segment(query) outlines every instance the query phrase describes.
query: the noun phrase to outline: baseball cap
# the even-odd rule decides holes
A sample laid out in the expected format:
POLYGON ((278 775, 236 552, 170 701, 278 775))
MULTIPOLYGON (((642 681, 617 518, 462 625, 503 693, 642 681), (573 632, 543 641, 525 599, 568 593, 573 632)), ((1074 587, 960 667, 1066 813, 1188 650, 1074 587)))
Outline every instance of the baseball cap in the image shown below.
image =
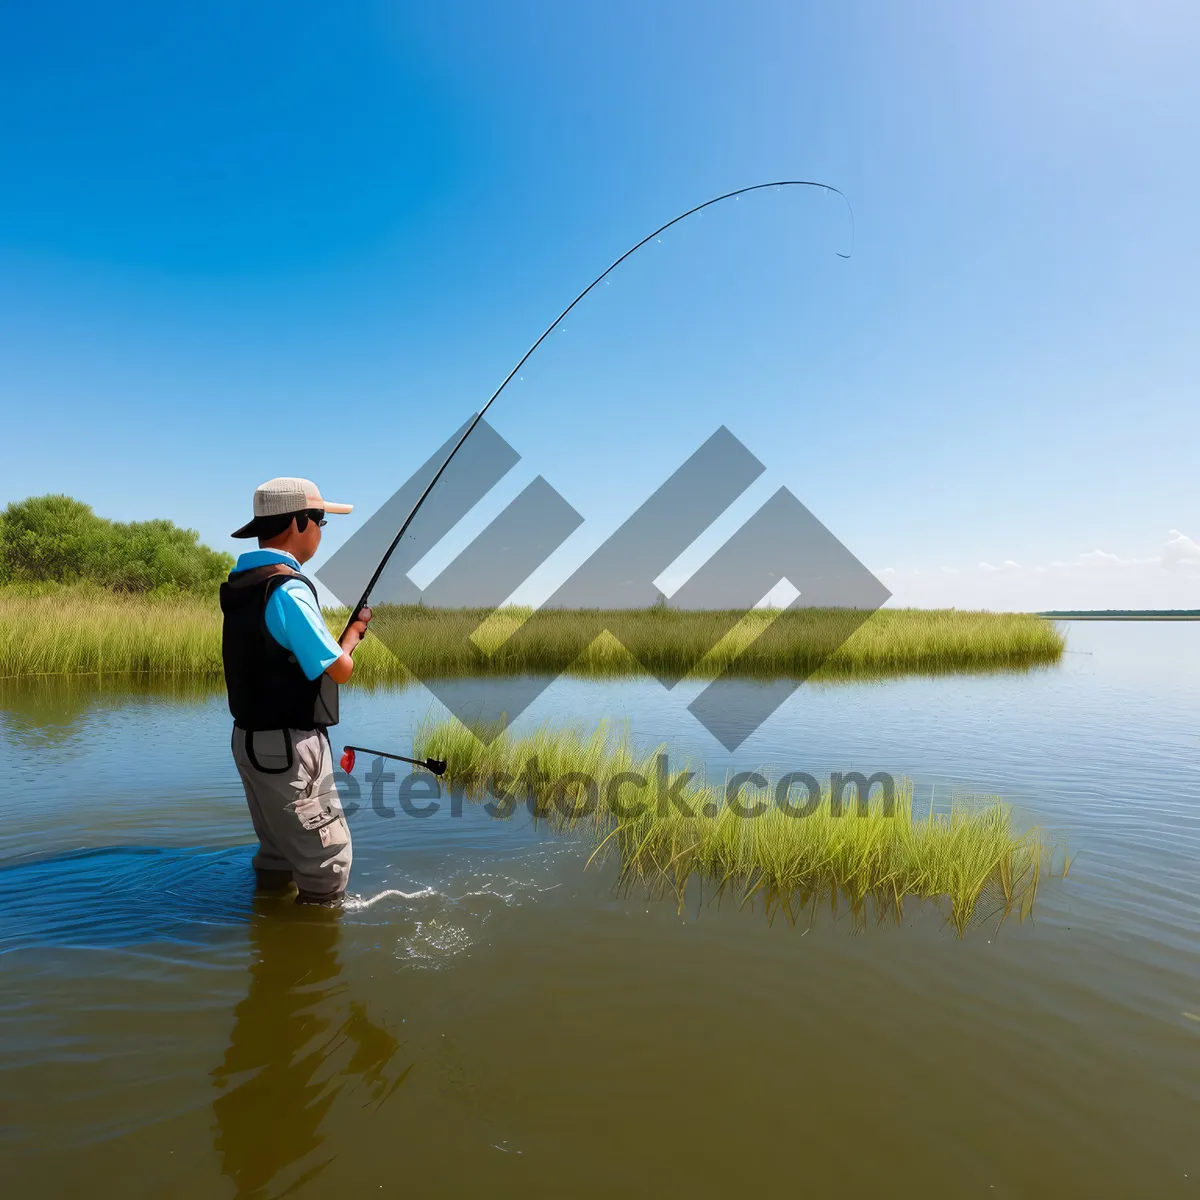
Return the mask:
POLYGON ((231 534, 232 538, 245 538, 258 537, 260 528, 259 519, 312 510, 320 510, 334 514, 347 514, 352 511, 353 505, 325 501, 315 483, 307 479, 296 477, 277 477, 259 485, 254 492, 253 503, 254 519, 231 534))

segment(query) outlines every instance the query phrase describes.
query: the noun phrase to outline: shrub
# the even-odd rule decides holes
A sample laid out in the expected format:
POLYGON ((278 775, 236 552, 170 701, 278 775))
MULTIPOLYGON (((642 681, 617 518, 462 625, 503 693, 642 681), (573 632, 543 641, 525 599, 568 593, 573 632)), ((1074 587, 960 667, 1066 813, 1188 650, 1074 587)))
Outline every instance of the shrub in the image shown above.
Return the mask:
POLYGON ((216 588, 232 566, 232 557, 200 544, 198 532, 180 528, 167 520, 121 523, 98 517, 88 505, 64 495, 48 495, 11 503, 0 516, 0 583, 68 583, 89 582, 118 591, 143 592, 154 590, 209 592, 216 588))

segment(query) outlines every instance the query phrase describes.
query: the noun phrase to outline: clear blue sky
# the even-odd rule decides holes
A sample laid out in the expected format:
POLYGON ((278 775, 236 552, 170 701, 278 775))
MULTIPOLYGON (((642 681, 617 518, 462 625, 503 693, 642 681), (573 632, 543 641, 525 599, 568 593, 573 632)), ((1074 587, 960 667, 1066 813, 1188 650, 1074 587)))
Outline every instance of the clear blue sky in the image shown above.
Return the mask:
POLYGON ((360 510, 327 530, 332 548, 485 398, 536 334, 593 273, 661 220, 714 192, 777 176, 827 180, 851 197, 858 234, 847 262, 848 219, 832 196, 766 193, 682 228, 638 258, 568 324, 496 406, 494 425, 523 454, 522 480, 541 471, 586 518, 590 537, 610 528, 721 422, 768 465, 763 491, 786 484, 905 600, 964 604, 1200 604, 1198 495, 1200 12, 1189 1, 960 3, 444 3, 45 3, 0 14, 0 430, 0 501, 63 490, 122 520, 166 515, 225 549, 258 481, 274 474, 306 474, 360 510))

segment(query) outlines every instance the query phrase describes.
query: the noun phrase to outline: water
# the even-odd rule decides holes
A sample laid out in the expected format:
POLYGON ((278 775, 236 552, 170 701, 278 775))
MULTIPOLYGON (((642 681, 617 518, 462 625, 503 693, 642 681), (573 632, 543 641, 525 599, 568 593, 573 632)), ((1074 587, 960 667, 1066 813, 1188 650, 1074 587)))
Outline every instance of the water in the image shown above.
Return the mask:
MULTIPOLYGON (((804 689, 731 757, 686 713, 686 700, 648 683, 557 682, 525 720, 622 718, 642 745, 664 741, 714 768, 890 771, 947 800, 954 791, 998 793, 1065 842, 1075 859, 1067 878, 1044 886, 1032 924, 980 925, 958 940, 935 909, 907 910, 902 924, 856 930, 843 913, 793 927, 691 895, 684 907, 616 894, 612 866, 584 871, 588 847, 549 836, 523 814, 498 823, 470 805, 417 820, 400 812, 390 780, 373 812, 360 756, 352 905, 340 916, 250 895, 248 819, 228 750, 228 721, 219 695, 106 692, 73 684, 0 689, 0 761, 8 786, 0 803, 0 1078, 6 1191, 70 1197, 101 1189, 132 1197, 711 1195, 798 1186, 819 1196, 1185 1196, 1200 1193, 1200 923, 1196 902, 1200 847, 1200 624, 1075 624, 1062 667, 1030 674, 804 689)), ((431 701, 421 689, 344 696, 343 740, 401 750, 431 701)))

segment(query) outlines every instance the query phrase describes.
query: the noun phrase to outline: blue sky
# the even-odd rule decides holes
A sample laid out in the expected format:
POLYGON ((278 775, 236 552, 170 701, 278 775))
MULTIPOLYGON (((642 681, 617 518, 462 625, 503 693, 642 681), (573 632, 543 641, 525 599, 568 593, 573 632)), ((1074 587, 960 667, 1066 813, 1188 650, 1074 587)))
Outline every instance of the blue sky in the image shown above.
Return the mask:
POLYGON ((832 196, 766 193, 713 212, 653 244, 580 309, 496 404, 494 424, 524 458, 491 507, 541 472, 587 520, 559 555, 566 571, 722 422, 768 466, 742 514, 785 483, 906 602, 1012 607, 1200 604, 1200 503, 1197 499, 1200 119, 1200 15, 1190 3, 777 3, 352 3, 67 4, 50 1, 0 14, 0 382, 4 404, 0 501, 63 490, 122 520, 166 515, 225 549, 261 478, 302 473, 360 509, 326 531, 332 549, 475 409, 564 303, 614 256, 673 213, 727 188, 781 176, 824 180, 848 194, 856 217, 853 258, 846 212, 832 196))

